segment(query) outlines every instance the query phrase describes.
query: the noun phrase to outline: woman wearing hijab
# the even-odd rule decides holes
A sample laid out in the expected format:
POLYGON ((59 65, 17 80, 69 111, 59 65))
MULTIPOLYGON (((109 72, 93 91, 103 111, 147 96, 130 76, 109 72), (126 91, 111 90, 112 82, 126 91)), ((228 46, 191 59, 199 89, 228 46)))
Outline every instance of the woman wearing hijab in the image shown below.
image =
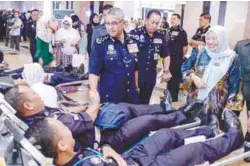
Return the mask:
POLYGON ((74 15, 71 16, 72 22, 72 27, 77 30, 80 31, 81 26, 83 25, 78 16, 74 14, 74 15))
POLYGON ((87 50, 89 55, 90 55, 91 49, 91 42, 93 31, 93 29, 99 25, 100 24, 99 22, 99 18, 97 14, 95 13, 94 13, 90 16, 89 23, 87 26, 86 33, 87 31, 87 40, 88 38, 87 44, 88 42, 87 46, 87 50))
POLYGON ((34 63, 32 64, 25 64, 24 67, 22 74, 23 79, 24 79, 29 86, 39 95, 44 102, 45 104, 45 106, 53 108, 58 108, 58 96, 56 91, 54 87, 44 84, 44 82, 46 75, 42 67, 38 63, 34 63))
POLYGON ((186 81, 189 80, 191 81, 191 85, 190 89, 188 93, 187 102, 191 102, 191 101, 196 99, 205 101, 208 105, 210 110, 218 116, 220 117, 224 111, 229 110, 233 110, 238 116, 243 107, 243 100, 241 91, 241 87, 240 66, 239 59, 237 55, 234 51, 229 48, 229 44, 226 29, 221 26, 215 26, 210 28, 206 34, 206 46, 198 53, 193 53, 189 58, 182 66, 182 70, 183 76, 186 81))
POLYGON ((36 42, 37 50, 35 56, 35 58, 39 59, 39 63, 43 66, 48 66, 53 60, 54 59, 53 56, 52 52, 53 52, 51 44, 51 29, 49 25, 50 23, 49 18, 42 16, 37 22, 36 31, 37 33, 36 37, 37 36, 36 42))
POLYGON ((72 20, 70 17, 66 16, 62 21, 62 26, 56 33, 56 37, 55 35, 57 45, 57 49, 56 66, 60 68, 64 68, 67 67, 72 64, 72 55, 76 53, 77 53, 77 51, 76 46, 80 39, 80 37, 79 32, 72 27, 72 20))

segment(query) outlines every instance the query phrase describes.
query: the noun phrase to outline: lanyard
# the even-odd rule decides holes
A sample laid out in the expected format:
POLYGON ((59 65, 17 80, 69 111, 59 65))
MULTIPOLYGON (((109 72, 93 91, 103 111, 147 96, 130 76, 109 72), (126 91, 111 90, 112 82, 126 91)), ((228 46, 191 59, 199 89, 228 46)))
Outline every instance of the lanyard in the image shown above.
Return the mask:
POLYGON ((86 148, 86 150, 88 150, 96 154, 94 155, 88 156, 80 160, 73 165, 74 166, 80 166, 78 165, 85 161, 91 158, 96 157, 102 157, 103 155, 103 154, 95 150, 90 148, 86 148))

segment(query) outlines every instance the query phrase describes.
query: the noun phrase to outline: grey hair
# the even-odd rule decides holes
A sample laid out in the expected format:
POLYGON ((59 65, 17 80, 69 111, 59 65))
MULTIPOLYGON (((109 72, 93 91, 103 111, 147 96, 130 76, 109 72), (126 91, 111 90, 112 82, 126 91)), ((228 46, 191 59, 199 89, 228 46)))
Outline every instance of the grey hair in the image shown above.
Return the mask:
POLYGON ((123 11, 122 10, 122 9, 115 7, 113 8, 112 8, 108 11, 107 15, 112 15, 118 17, 118 19, 123 20, 125 19, 125 16, 123 11))

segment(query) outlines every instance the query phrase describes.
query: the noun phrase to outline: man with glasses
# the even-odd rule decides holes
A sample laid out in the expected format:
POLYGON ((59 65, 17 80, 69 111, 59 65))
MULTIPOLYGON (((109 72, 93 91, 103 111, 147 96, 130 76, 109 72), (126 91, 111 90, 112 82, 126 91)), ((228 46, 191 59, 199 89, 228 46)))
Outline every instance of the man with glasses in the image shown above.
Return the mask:
POLYGON ((30 43, 30 53, 32 57, 33 62, 38 62, 38 60, 39 59, 35 58, 36 48, 36 23, 39 17, 39 10, 37 9, 33 9, 31 12, 31 16, 32 20, 28 21, 26 29, 26 33, 29 41, 30 43))
POLYGON ((101 102, 107 102, 118 103, 123 102, 132 103, 136 104, 139 103, 139 97, 135 81, 136 81, 135 74, 137 67, 137 60, 138 47, 135 41, 124 32, 124 14, 122 10, 118 8, 113 8, 108 11, 105 21, 107 22, 105 24, 108 35, 101 37, 96 39, 91 51, 90 62, 89 74, 90 88, 93 92, 99 91, 101 102))
POLYGON ((168 48, 167 43, 165 37, 165 31, 158 30, 160 25, 161 17, 161 13, 157 10, 150 10, 147 15, 146 23, 144 27, 138 28, 130 32, 130 36, 136 39, 139 46, 138 62, 139 76, 138 86, 140 91, 140 100, 141 104, 148 104, 154 87, 156 82, 156 66, 159 58, 164 58, 164 72, 161 80, 166 82, 170 80, 171 76, 169 69, 170 64, 170 60, 168 48))

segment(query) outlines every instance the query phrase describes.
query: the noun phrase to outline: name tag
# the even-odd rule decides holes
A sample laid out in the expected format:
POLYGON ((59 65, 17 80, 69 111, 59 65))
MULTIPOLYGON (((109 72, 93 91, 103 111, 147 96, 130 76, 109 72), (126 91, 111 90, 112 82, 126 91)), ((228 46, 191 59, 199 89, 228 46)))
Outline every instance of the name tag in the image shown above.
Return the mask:
POLYGON ((116 51, 114 50, 109 50, 108 49, 107 54, 111 55, 115 55, 116 53, 116 51))
POLYGON ((172 34, 174 36, 178 36, 179 32, 177 31, 173 31, 172 34))
POLYGON ((129 44, 127 45, 129 53, 135 53, 139 52, 139 50, 137 44, 133 43, 135 44, 129 44))
POLYGON ((153 43, 158 44, 162 44, 162 39, 157 38, 153 40, 153 43))

